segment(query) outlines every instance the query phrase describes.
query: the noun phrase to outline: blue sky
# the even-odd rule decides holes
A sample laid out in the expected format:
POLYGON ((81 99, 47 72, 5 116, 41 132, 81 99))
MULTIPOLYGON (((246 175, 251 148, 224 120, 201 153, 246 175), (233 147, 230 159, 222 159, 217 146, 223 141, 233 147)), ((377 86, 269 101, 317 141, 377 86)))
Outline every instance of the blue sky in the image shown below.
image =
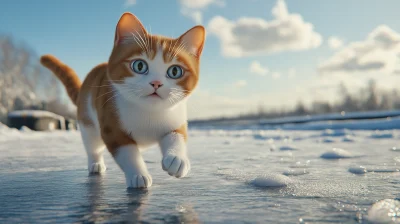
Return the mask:
POLYGON ((371 78, 379 80, 379 84, 384 88, 395 88, 394 83, 398 82, 397 55, 400 51, 397 43, 399 39, 400 23, 398 12, 400 1, 392 0, 381 2, 374 0, 339 0, 331 1, 309 0, 304 1, 292 0, 147 0, 116 0, 112 1, 98 0, 77 1, 53 0, 24 1, 2 0, 0 11, 0 34, 10 35, 27 44, 40 55, 50 53, 56 56, 76 70, 82 80, 94 65, 107 61, 113 44, 115 26, 122 13, 128 11, 134 13, 152 33, 176 37, 198 23, 205 25, 207 32, 207 38, 202 57, 200 84, 189 105, 190 118, 227 115, 255 110, 258 104, 271 108, 292 106, 300 99, 307 103, 315 99, 337 101, 335 88, 340 81, 356 90, 371 78), (364 70, 365 64, 378 62, 384 66, 364 70), (391 39, 388 47, 381 47, 380 37, 391 39), (358 53, 356 43, 370 53, 358 53), (348 69, 349 62, 354 63, 352 71, 348 69), (351 60, 345 55, 352 55, 351 60))

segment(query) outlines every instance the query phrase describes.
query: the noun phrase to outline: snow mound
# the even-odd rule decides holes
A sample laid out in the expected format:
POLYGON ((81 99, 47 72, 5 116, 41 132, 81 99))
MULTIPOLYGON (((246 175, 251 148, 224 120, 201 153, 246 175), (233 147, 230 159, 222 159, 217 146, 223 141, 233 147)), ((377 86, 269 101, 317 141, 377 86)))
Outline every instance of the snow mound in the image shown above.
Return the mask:
POLYGON ((10 117, 47 117, 52 117, 56 119, 62 118, 62 116, 56 114, 48 111, 34 110, 18 110, 8 113, 9 118, 10 117))
POLYGON ((286 176, 298 176, 306 174, 310 173, 309 172, 309 171, 305 169, 290 169, 288 170, 283 172, 282 174, 286 176))
POLYGON ((320 140, 317 142, 326 143, 332 143, 336 141, 330 138, 326 138, 321 140, 320 140))
POLYGON ((389 149, 391 150, 389 151, 393 151, 400 152, 400 148, 398 147, 393 147, 389 149))
POLYGON ((354 156, 349 152, 343 149, 337 148, 333 148, 332 150, 327 152, 323 153, 320 157, 324 159, 334 159, 349 158, 353 158, 354 156))
POLYGON ((351 173, 356 174, 363 174, 371 172, 376 173, 391 173, 398 172, 400 171, 398 168, 394 167, 381 167, 371 168, 367 168, 363 166, 357 166, 355 167, 351 167, 347 170, 351 173))
POLYGON ((368 172, 383 173, 390 173, 399 172, 399 169, 397 168, 391 168, 386 167, 382 168, 376 168, 368 169, 368 172))
POLYGON ((347 136, 343 137, 342 142, 354 142, 355 140, 355 138, 354 137, 350 135, 345 135, 347 136))
POLYGON ((259 133, 258 134, 254 134, 253 137, 255 140, 265 140, 269 139, 269 137, 263 134, 259 133))
POLYGON ((391 139, 396 137, 394 133, 392 132, 380 131, 376 131, 373 133, 368 137, 375 139, 391 139))
POLYGON ((357 166, 359 167, 351 167, 347 170, 351 173, 356 174, 364 174, 368 172, 367 168, 362 166, 357 166))
POLYGON ((298 148, 291 146, 282 146, 278 149, 280 149, 280 151, 297 151, 298 149, 298 148))
POLYGON ((400 223, 400 201, 391 199, 385 199, 380 201, 379 201, 372 205, 368 210, 367 217, 366 215, 366 220, 371 223, 400 223))
POLYGON ((309 159, 308 161, 305 162, 307 163, 301 163, 300 161, 295 163, 295 164, 288 166, 291 168, 308 168, 310 163, 309 159))
POLYGON ((25 126, 22 126, 20 129, 20 131, 25 132, 31 132, 34 131, 29 128, 30 127, 25 126))
POLYGON ((284 187, 288 185, 288 184, 292 182, 292 180, 288 177, 284 175, 280 174, 269 174, 265 175, 259 176, 252 181, 251 182, 254 186, 261 187, 284 187))
POLYGON ((344 136, 350 134, 350 132, 348 130, 344 129, 333 130, 331 129, 327 129, 320 135, 323 137, 337 137, 344 136))
POLYGON ((7 130, 10 128, 8 126, 0 122, 0 130, 7 130))

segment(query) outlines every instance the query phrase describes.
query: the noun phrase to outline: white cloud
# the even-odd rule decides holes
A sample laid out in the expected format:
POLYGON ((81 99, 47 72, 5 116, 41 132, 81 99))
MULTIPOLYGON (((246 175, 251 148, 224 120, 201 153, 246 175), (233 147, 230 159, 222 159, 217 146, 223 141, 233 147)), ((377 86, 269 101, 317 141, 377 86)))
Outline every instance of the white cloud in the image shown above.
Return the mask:
POLYGON ((269 71, 270 70, 266 67, 264 67, 257 61, 253 61, 250 65, 249 70, 250 72, 260 76, 265 76, 269 71))
POLYGON ((364 41, 354 42, 348 45, 341 50, 336 52, 331 58, 320 64, 318 69, 319 73, 343 73, 347 74, 358 73, 364 73, 375 72, 375 74, 393 74, 398 69, 400 50, 400 34, 385 25, 379 26, 370 33, 364 41))
POLYGON ((292 14, 288 12, 286 4, 283 0, 278 0, 275 6, 272 10, 272 13, 275 18, 271 21, 267 21, 261 18, 254 18, 244 17, 240 18, 236 21, 231 21, 221 16, 217 16, 211 19, 208 25, 208 31, 220 39, 222 54, 228 57, 240 57, 254 55, 274 53, 288 51, 297 51, 315 48, 320 46, 322 42, 322 38, 320 34, 315 32, 312 24, 304 21, 301 15, 297 14, 292 14))
POLYGON ((181 5, 181 14, 191 19, 197 24, 202 24, 203 17, 202 12, 202 11, 210 5, 216 5, 221 6, 221 7, 225 5, 225 2, 222 0, 178 0, 181 5))
POLYGON ((245 80, 239 80, 234 83, 233 84, 234 87, 239 87, 237 88, 243 87, 247 85, 247 81, 245 80))
POLYGON ((288 78, 292 78, 296 77, 296 73, 297 73, 295 69, 294 68, 290 68, 288 72, 288 78))
POLYGON ((128 7, 136 4, 138 2, 135 0, 125 0, 125 7, 128 7))
POLYGON ((344 45, 344 41, 341 39, 337 37, 333 36, 328 39, 328 44, 331 49, 336 49, 340 48, 344 45))
POLYGON ((191 10, 186 8, 182 8, 181 11, 182 15, 183 15, 191 19, 197 24, 202 24, 203 16, 202 17, 202 12, 198 10, 191 10))
POLYGON ((215 4, 221 6, 222 6, 225 4, 223 0, 179 0, 182 6, 191 9, 203 9, 210 5, 215 4))
POLYGON ((278 72, 273 72, 272 74, 272 78, 275 79, 279 79, 281 76, 282 75, 278 72))

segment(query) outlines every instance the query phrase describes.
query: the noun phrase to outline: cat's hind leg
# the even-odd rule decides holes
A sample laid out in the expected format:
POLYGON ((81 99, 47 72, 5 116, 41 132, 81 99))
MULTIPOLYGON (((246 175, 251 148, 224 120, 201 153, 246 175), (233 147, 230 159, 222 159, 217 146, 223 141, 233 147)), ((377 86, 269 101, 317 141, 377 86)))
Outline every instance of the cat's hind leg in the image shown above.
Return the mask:
POLYGON ((90 174, 102 173, 106 170, 106 166, 105 166, 103 154, 105 147, 105 145, 98 130, 95 127, 79 123, 79 126, 82 139, 85 148, 87 153, 88 163, 88 170, 90 174))

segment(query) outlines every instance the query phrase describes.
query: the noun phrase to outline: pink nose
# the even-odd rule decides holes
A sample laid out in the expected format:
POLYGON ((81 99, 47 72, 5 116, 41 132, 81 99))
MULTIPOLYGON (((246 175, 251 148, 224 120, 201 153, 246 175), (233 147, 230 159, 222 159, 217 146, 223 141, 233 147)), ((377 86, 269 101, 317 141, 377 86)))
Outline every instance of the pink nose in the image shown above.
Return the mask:
POLYGON ((154 87, 154 89, 157 89, 161 87, 162 86, 164 85, 161 83, 162 82, 157 80, 155 81, 150 82, 150 85, 154 87))

